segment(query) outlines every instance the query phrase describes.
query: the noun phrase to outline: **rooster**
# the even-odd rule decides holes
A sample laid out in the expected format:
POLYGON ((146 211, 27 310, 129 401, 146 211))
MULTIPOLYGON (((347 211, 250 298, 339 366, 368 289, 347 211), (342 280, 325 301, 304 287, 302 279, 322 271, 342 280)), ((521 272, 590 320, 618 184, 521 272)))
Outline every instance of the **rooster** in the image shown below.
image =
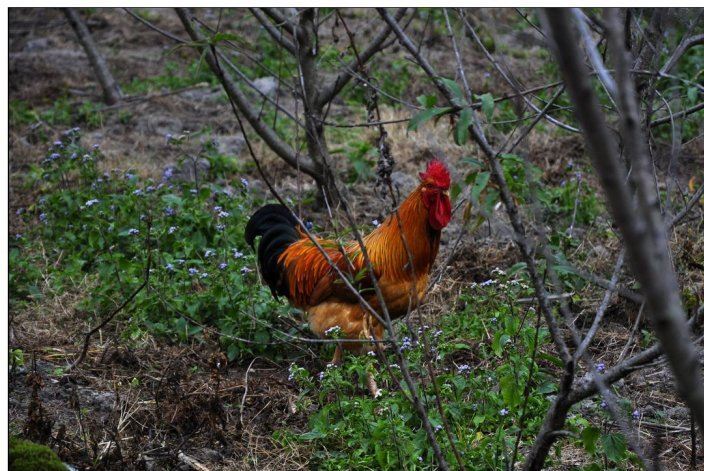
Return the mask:
MULTIPOLYGON (((275 297, 285 296, 293 306, 307 312, 310 330, 322 339, 339 329, 340 337, 349 339, 380 340, 385 327, 361 305, 357 296, 342 281, 339 274, 299 226, 297 219, 282 205, 270 204, 261 208, 252 215, 245 229, 245 240, 254 249, 254 240, 261 235, 258 250, 258 263, 261 275, 275 297)), ((427 288, 430 271, 438 252, 441 232, 451 219, 452 209, 448 192, 451 181, 450 174, 444 164, 436 159, 427 164, 426 172, 419 173, 420 183, 408 196, 380 225, 363 239, 379 288, 392 320, 406 315, 417 307, 427 288)), ((381 313, 381 306, 366 269, 367 265, 358 242, 353 242, 343 245, 334 241, 316 238, 332 263, 336 265, 375 311, 381 313)), ((338 344, 333 359, 333 363, 341 363, 343 348, 357 352, 369 350, 371 342, 345 342, 338 344)))

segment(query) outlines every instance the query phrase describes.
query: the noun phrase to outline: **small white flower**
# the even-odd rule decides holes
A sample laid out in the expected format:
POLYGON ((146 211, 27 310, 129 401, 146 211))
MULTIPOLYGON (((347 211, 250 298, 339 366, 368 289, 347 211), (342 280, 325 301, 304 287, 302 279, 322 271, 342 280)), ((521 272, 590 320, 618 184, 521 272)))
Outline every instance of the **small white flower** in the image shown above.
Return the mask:
POLYGON ((334 335, 341 333, 341 329, 338 325, 328 328, 330 329, 325 330, 324 334, 327 336, 334 335))
POLYGON ((375 220, 372 220, 372 224, 374 227, 378 227, 380 224, 378 220, 377 219, 373 219, 375 220))
POLYGON ((383 391, 382 389, 378 389, 374 395, 374 397, 375 399, 381 397, 382 395, 382 391, 383 391))

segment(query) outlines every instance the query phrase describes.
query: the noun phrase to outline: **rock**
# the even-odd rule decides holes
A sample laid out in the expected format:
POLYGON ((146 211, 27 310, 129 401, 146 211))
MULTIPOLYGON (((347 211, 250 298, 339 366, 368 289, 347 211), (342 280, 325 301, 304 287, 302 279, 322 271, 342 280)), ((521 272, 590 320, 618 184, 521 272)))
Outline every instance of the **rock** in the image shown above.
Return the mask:
POLYGON ((610 253, 603 245, 599 244, 599 245, 594 246, 593 251, 596 256, 601 259, 608 259, 610 253))
POLYGON ((239 134, 217 136, 215 140, 217 144, 218 153, 224 155, 238 155, 245 145, 245 141, 243 136, 240 132, 239 134))
POLYGON ((272 96, 275 92, 277 88, 277 82, 275 78, 271 76, 266 77, 262 77, 254 80, 253 84, 256 89, 263 94, 268 96, 272 96))
POLYGON ((90 407, 96 410, 107 412, 112 411, 115 405, 115 393, 108 391, 101 392, 86 388, 81 388, 80 391, 82 397, 81 400, 83 404, 90 404, 90 407))
POLYGON ((181 120, 173 116, 161 115, 146 115, 139 118, 137 122, 137 126, 144 134, 155 134, 163 137, 169 134, 174 135, 180 134, 183 129, 183 124, 181 120))
POLYGON ((404 172, 393 172, 391 175, 391 179, 392 183, 399 191, 401 195, 405 195, 411 192, 418 184, 418 179, 404 172))
POLYGON ((666 416, 670 419, 679 421, 688 420, 690 417, 690 411, 687 407, 681 406, 677 406, 664 411, 666 416))
POLYGON ((213 449, 205 448, 199 452, 200 457, 203 461, 212 462, 219 462, 223 461, 224 457, 219 451, 213 449))
POLYGON ((181 96, 189 100, 205 104, 212 104, 218 101, 221 93, 219 89, 203 88, 197 88, 195 89, 186 91, 181 94, 181 96))
POLYGON ((45 37, 41 37, 29 40, 28 40, 23 49, 24 51, 29 52, 38 52, 43 51, 50 47, 54 47, 54 42, 51 38, 45 37))
POLYGON ((194 159, 187 158, 176 165, 170 165, 164 168, 164 176, 171 181, 182 181, 189 182, 202 181, 204 178, 210 171, 210 162, 206 159, 202 158, 194 159))

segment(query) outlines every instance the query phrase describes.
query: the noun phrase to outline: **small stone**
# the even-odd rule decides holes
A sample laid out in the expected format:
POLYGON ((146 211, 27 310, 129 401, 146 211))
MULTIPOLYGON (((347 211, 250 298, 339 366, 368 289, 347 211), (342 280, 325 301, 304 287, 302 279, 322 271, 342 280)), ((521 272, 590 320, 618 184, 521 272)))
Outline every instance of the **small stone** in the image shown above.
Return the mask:
POLYGON ((269 96, 273 95, 276 91, 278 85, 276 79, 272 75, 267 77, 262 77, 255 80, 253 82, 254 87, 261 93, 265 95, 269 96))
POLYGON ((235 134, 231 135, 224 135, 216 137, 218 153, 224 155, 238 155, 244 147, 245 143, 244 138, 242 134, 235 134))

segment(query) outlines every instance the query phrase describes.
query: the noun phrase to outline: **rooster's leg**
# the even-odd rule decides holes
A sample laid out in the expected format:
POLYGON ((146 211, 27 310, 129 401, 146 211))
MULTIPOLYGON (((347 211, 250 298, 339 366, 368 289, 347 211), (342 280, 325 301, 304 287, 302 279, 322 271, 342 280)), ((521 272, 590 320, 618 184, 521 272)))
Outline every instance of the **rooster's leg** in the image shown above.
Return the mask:
POLYGON ((367 372, 367 386, 371 395, 375 398, 379 397, 380 393, 373 373, 371 371, 367 372))
POLYGON ((342 363, 342 355, 343 353, 341 345, 337 344, 331 363, 332 364, 336 366, 340 366, 342 363))

